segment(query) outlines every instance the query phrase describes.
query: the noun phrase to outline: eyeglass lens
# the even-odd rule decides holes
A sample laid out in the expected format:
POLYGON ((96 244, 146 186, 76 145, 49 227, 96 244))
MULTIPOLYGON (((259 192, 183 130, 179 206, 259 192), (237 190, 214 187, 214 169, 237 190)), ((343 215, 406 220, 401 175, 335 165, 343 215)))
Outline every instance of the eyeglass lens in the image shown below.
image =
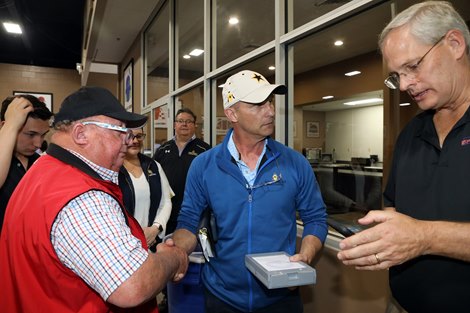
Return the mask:
POLYGON ((133 135, 132 139, 134 139, 134 138, 138 140, 139 141, 143 141, 145 139, 146 135, 147 134, 135 134, 137 135, 133 135))

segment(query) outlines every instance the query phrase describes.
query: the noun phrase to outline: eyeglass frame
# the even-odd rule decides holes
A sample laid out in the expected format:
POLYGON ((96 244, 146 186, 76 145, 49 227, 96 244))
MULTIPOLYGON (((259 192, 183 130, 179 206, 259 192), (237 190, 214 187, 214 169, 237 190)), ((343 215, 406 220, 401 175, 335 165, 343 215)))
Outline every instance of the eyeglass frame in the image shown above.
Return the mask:
POLYGON ((146 135, 145 133, 141 133, 134 135, 133 133, 133 138, 131 140, 137 139, 139 141, 143 141, 145 139, 146 135))
POLYGON ((175 119, 175 123, 180 124, 187 124, 185 125, 195 124, 195 120, 191 120, 187 119, 185 120, 181 119, 177 119, 176 121, 175 119))
POLYGON ((134 138, 135 137, 130 128, 123 127, 103 122, 93 121, 85 121, 80 123, 83 125, 94 125, 104 129, 114 130, 119 132, 126 133, 125 142, 127 144, 129 144, 134 138))
MULTIPOLYGON (((272 180, 265 182, 259 183, 255 185, 250 186, 249 184, 246 184, 246 188, 249 190, 253 191, 255 189, 262 187, 264 187, 279 183, 283 183, 284 182, 283 178, 279 165, 277 158, 276 157, 275 161, 278 174, 275 172, 273 173, 272 180)), ((267 149, 269 149, 270 150, 268 146, 267 149)))
MULTIPOLYGON (((403 74, 405 75, 409 75, 413 73, 416 75, 418 73, 419 67, 420 65, 428 54, 446 37, 447 33, 446 33, 436 41, 428 51, 418 60, 416 64, 412 65, 408 65, 405 67, 408 73, 403 74)), ((389 88, 393 90, 401 88, 400 87, 400 76, 397 72, 393 72, 389 74, 389 76, 384 80, 384 84, 389 88)))

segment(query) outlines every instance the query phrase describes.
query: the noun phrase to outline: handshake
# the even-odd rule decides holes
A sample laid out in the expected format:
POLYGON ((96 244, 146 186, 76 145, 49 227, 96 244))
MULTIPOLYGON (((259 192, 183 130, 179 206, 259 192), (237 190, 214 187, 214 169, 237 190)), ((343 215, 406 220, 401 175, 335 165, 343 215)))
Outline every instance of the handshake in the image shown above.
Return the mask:
POLYGON ((155 254, 157 258, 161 262, 168 263, 164 264, 165 268, 169 268, 170 272, 167 280, 172 280, 173 282, 177 282, 181 280, 185 275, 188 268, 189 259, 187 253, 183 248, 177 247, 171 237, 167 236, 162 243, 158 244, 156 250, 155 254))

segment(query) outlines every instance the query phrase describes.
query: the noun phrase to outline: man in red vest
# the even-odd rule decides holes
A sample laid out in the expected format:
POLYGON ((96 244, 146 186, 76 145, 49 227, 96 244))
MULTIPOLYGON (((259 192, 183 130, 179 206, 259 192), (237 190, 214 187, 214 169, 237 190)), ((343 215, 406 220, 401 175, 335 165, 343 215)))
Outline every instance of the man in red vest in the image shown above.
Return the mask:
POLYGON ((147 312, 157 312, 155 296, 170 280, 179 281, 189 265, 186 253, 170 243, 158 245, 156 254, 148 253, 144 233, 135 219, 127 214, 122 203, 122 196, 118 184, 118 174, 129 142, 133 136, 130 128, 142 127, 146 121, 146 116, 127 112, 115 97, 105 89, 93 87, 83 87, 65 99, 60 110, 55 117, 54 126, 55 130, 47 154, 39 159, 26 174, 15 190, 7 207, 0 242, 0 278, 3 290, 0 294, 0 312, 120 312, 124 311, 147 312))

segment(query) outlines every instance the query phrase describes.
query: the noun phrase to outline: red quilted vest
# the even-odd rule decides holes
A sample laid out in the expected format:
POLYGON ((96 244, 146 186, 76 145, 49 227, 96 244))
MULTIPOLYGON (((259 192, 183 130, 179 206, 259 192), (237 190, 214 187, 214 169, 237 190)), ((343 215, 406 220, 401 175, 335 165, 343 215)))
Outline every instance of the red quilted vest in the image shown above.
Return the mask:
MULTIPOLYGON (((119 187, 112 183, 96 179, 69 165, 49 155, 41 157, 23 178, 13 194, 7 208, 0 243, 0 281, 2 286, 0 294, 0 312, 133 312, 158 312, 155 301, 151 301, 142 306, 129 310, 119 309, 106 302, 79 277, 59 261, 50 241, 50 231, 55 218, 60 211, 71 199, 91 189, 101 190, 113 196, 122 204, 122 197, 119 187)), ((123 210, 126 215, 132 234, 142 241, 144 248, 147 248, 144 234, 137 221, 123 210)))

